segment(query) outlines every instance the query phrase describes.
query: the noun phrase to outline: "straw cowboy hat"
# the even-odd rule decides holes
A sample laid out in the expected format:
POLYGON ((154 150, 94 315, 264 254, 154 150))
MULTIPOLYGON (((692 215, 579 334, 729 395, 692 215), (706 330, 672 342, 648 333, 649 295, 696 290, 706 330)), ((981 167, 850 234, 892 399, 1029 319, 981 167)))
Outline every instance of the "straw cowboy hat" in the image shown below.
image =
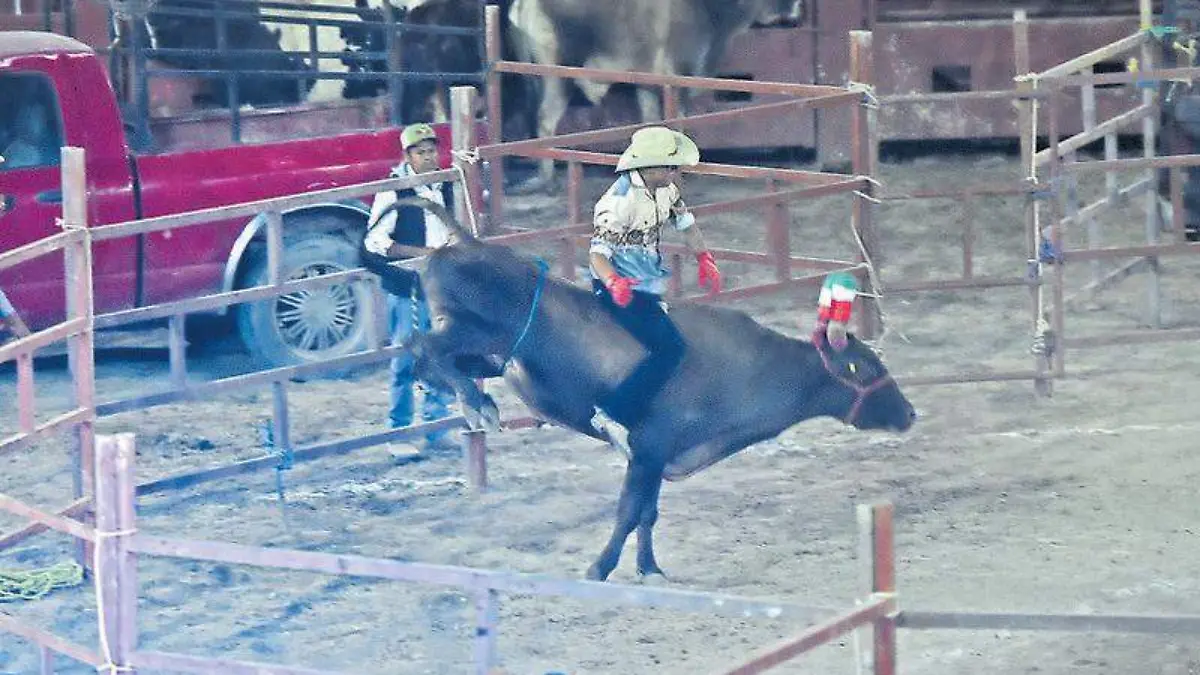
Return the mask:
POLYGON ((639 129, 631 137, 630 145, 622 154, 614 171, 620 172, 648 167, 667 166, 671 167, 694 166, 699 162, 699 150, 696 144, 684 134, 665 127, 658 126, 639 129))
POLYGON ((401 134, 401 141, 402 149, 406 151, 412 146, 424 141, 437 139, 436 134, 432 127, 424 122, 405 126, 401 134))

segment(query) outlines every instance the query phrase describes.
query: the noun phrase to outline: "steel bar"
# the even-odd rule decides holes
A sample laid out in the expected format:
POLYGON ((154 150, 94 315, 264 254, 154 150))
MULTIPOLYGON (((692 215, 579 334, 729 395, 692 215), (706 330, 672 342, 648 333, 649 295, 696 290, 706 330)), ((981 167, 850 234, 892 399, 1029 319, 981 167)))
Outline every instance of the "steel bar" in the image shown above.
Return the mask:
POLYGON ((0 441, 0 457, 29 447, 36 442, 65 429, 93 419, 93 411, 81 408, 77 408, 57 416, 28 432, 15 434, 0 441))
POLYGON ((627 139, 631 133, 651 125, 666 125, 684 128, 713 125, 755 116, 764 116, 801 109, 814 109, 842 105, 861 98, 861 94, 840 90, 838 94, 811 99, 796 99, 772 103, 758 104, 741 108, 680 117, 654 122, 643 122, 601 129, 505 143, 495 143, 479 146, 478 151, 481 159, 493 159, 510 156, 537 157, 531 151, 563 146, 592 144, 627 139))
POLYGON ((0 510, 6 511, 20 517, 40 523, 51 530, 93 543, 97 540, 96 531, 92 528, 70 519, 40 510, 21 501, 4 494, 0 494, 0 510))
POLYGON ((1129 257, 1146 257, 1158 255, 1169 255, 1192 254, 1200 253, 1200 243, 1194 242, 1171 243, 1090 249, 1069 249, 1062 252, 1064 260, 1068 262, 1129 257))
POLYGON ((1178 328, 1162 330, 1105 334, 1101 335, 1067 338, 1062 341, 1063 347, 1070 349, 1085 349, 1110 346, 1140 344, 1163 343, 1200 340, 1200 328, 1178 328))
POLYGON ((407 189, 418 185, 457 180, 457 173, 450 168, 418 175, 398 177, 304 193, 194 211, 94 227, 92 231, 93 242, 120 238, 236 218, 251 217, 273 210, 284 212, 300 207, 332 202, 384 192, 407 189))
POLYGON ((132 654, 132 663, 135 668, 149 670, 206 675, 217 673, 224 675, 342 675, 337 671, 329 671, 257 662, 250 662, 153 651, 137 651, 132 654))
POLYGON ((1017 613, 971 613, 905 610, 899 613, 898 624, 903 628, 919 630, 940 629, 963 630, 1021 630, 1138 633, 1200 635, 1200 615, 1105 615, 1017 613))
POLYGON ((1041 99, 1047 98, 1047 94, 1039 92, 1028 94, 1014 90, 989 90, 954 92, 894 94, 880 96, 880 102, 882 106, 927 103, 957 103, 970 100, 1013 100, 1029 98, 1041 99))
POLYGON ((454 566, 403 562, 394 560, 283 549, 257 547, 218 542, 169 538, 138 533, 134 538, 133 549, 141 554, 280 569, 355 576, 471 588, 488 588, 510 594, 561 597, 612 602, 625 605, 643 606, 740 618, 781 618, 795 620, 810 620, 835 613, 837 608, 798 605, 772 600, 674 589, 619 585, 611 583, 558 579, 528 574, 508 573, 454 566))
POLYGON ((861 607, 811 627, 796 637, 788 640, 745 663, 731 670, 725 671, 725 675, 754 675, 765 672, 802 654, 826 643, 859 627, 873 622, 884 617, 892 610, 895 601, 889 596, 876 598, 861 607))
MULTIPOLYGON (((789 182, 819 185, 842 182, 849 178, 846 174, 765 167, 701 162, 695 166, 681 168, 684 173, 743 179, 771 179, 789 182)), ((585 164, 616 166, 619 156, 615 154, 558 148, 553 148, 529 152, 532 157, 553 159, 561 161, 575 161, 585 164)))
MULTIPOLYGON (((1096 125, 1092 128, 1058 142, 1060 156, 1076 151, 1124 127, 1146 119, 1156 114, 1156 107, 1152 105, 1142 105, 1096 125)), ((1035 161, 1040 165, 1049 161, 1049 148, 1035 154, 1035 161)))
MULTIPOLYGON (((1083 69, 1092 67, 1096 64, 1113 58, 1138 47, 1150 39, 1149 35, 1141 31, 1125 38, 1093 50, 1063 63, 1036 74, 1037 80, 1042 81, 1069 76, 1083 69)), ((1099 78, 1104 76, 1088 74, 1088 79, 1094 83, 1099 83, 1099 78)))
POLYGON ((976 276, 969 278, 929 280, 925 281, 894 281, 886 284, 886 294, 903 294, 936 291, 969 290, 975 290, 995 288, 1006 288, 1036 286, 1040 283, 1027 277, 980 277, 976 276))
POLYGON ((1058 77, 1042 77, 1046 84, 1053 87, 1062 87, 1083 86, 1087 84, 1098 86, 1110 85, 1146 84, 1167 81, 1187 80, 1200 78, 1200 67, 1181 67, 1177 68, 1141 69, 1135 72, 1091 73, 1084 75, 1069 75, 1058 77))
POLYGON ((403 346, 389 346, 370 352, 363 352, 318 362, 308 363, 262 371, 200 383, 192 384, 181 390, 155 393, 132 398, 102 403, 97 406, 96 412, 101 418, 119 413, 182 401, 204 400, 217 394, 265 384, 298 376, 323 372, 331 369, 348 368, 371 364, 388 359, 403 350, 403 346))
POLYGON ((1060 167, 1060 171, 1068 173, 1080 173, 1098 171, 1135 171, 1148 169, 1171 168, 1182 168, 1200 166, 1200 154, 1186 154, 1180 155, 1159 156, 1150 158, 1134 158, 1111 160, 1100 160, 1076 163, 1060 167))
MULTIPOLYGON (((420 437, 433 432, 463 427, 466 421, 460 415, 435 421, 342 440, 325 442, 299 447, 292 451, 293 462, 301 462, 329 456, 346 454, 355 450, 388 442, 420 437)), ((214 480, 243 475, 278 466, 280 458, 277 453, 267 455, 213 468, 186 471, 141 484, 137 488, 137 495, 155 494, 169 490, 182 489, 214 480)))
MULTIPOLYGON (((33 522, 6 534, 0 535, 0 551, 5 550, 31 537, 49 530, 47 526, 39 522, 33 522)), ((87 512, 91 506, 91 497, 85 497, 76 500, 67 506, 57 511, 56 515, 65 518, 71 518, 87 512)))
POLYGON ((86 323, 84 319, 78 318, 69 320, 0 346, 0 364, 9 361, 24 353, 30 353, 39 348, 73 336, 86 329, 86 323))
POLYGON ((60 251, 68 244, 82 239, 87 235, 82 231, 68 231, 52 235, 0 254, 0 269, 7 269, 42 256, 60 251))
MULTIPOLYGON (((498 61, 492 64, 496 72, 526 75, 581 79, 646 86, 671 86, 680 88, 749 93, 753 94, 819 98, 848 93, 844 87, 764 81, 736 80, 720 78, 669 75, 653 73, 538 64, 508 61, 498 61)), ((861 99, 861 94, 854 94, 861 99)))
POLYGON ((1079 209, 1077 213, 1070 215, 1062 221, 1064 225, 1075 224, 1093 219, 1108 209, 1124 205, 1131 199, 1141 195, 1153 187, 1153 181, 1143 179, 1118 190, 1115 195, 1111 194, 1079 209))
POLYGON ((76 644, 47 631, 27 625, 14 617, 4 612, 0 612, 0 632, 13 634, 98 669, 102 662, 100 656, 90 649, 76 644))

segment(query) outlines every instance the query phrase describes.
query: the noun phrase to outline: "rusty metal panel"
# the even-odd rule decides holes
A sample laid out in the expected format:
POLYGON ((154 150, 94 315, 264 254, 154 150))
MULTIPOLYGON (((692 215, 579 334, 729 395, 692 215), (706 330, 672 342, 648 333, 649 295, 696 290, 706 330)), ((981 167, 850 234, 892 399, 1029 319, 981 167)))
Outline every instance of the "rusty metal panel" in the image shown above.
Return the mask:
MULTIPOLYGON (((813 56, 815 46, 813 33, 802 28, 784 27, 751 28, 731 41, 725 58, 713 76, 783 82, 816 83, 813 56)), ((711 148, 802 146, 811 148, 816 142, 814 116, 811 111, 797 111, 790 114, 739 123, 729 123, 696 131, 696 140, 702 147, 711 148)), ((738 94, 721 94, 703 93, 693 98, 693 112, 707 112, 785 100, 781 97, 738 94)))
MULTIPOLYGON (((876 32, 877 89, 885 98, 889 95, 954 91, 1012 90, 1014 70, 1011 21, 964 21, 951 23, 925 22, 878 24, 876 32)), ((1016 117, 1011 101, 993 100, 885 105, 880 114, 880 140, 961 139, 1017 136, 1016 117)), ((1038 72, 1136 32, 1138 22, 1133 16, 1035 20, 1030 22, 1032 68, 1038 72)), ((1097 90, 1097 116, 1108 118, 1137 103, 1137 94, 1121 87, 1097 90)), ((1068 135, 1083 131, 1077 89, 1060 106, 1061 133, 1068 135)), ((1107 68, 1123 69, 1123 61, 1107 64, 1107 68)))

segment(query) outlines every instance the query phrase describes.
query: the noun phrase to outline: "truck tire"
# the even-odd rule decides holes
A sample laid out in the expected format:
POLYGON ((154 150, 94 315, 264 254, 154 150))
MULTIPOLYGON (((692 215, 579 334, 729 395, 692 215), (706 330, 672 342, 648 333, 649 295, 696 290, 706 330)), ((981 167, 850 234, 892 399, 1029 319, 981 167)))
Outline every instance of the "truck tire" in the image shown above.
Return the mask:
MULTIPOLYGON (((367 307, 371 300, 371 290, 365 283, 352 283, 301 291, 265 301, 240 305, 237 315, 238 330, 247 349, 268 367, 280 367, 315 362, 346 355, 365 349, 368 335, 367 307)), ((302 238, 287 241, 285 245, 283 279, 294 280, 360 268, 357 247, 347 239, 332 233, 313 233, 302 238)), ((269 284, 266 249, 259 247, 248 252, 248 259, 239 287, 245 288, 269 284)))

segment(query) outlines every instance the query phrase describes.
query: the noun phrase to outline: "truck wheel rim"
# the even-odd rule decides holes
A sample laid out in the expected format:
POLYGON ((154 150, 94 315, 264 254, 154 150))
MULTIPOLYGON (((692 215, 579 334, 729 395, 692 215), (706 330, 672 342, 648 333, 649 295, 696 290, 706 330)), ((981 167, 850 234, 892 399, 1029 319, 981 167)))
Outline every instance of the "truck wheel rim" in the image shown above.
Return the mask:
MULTIPOLYGON (((302 290, 277 297, 275 305, 276 328, 281 338, 288 347, 299 352, 324 352, 337 348, 349 340, 353 340, 359 317, 359 305, 351 284, 338 284, 332 286, 302 290)), ((313 263, 299 269, 290 276, 289 280, 305 279, 344 271, 340 266, 324 263, 313 263)))

